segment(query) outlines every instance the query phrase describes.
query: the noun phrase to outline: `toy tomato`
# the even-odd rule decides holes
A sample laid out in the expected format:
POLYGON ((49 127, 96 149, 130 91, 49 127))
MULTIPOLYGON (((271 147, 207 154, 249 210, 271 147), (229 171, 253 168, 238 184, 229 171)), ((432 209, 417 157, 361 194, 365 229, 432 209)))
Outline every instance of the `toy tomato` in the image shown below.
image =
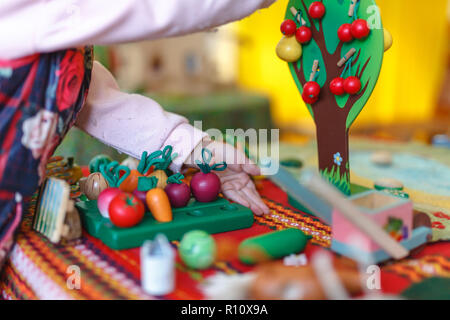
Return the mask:
POLYGON ((335 95, 339 96, 345 94, 344 84, 344 80, 342 77, 338 77, 334 79, 333 79, 330 84, 330 91, 335 95))
POLYGON ((361 89, 361 82, 358 78, 354 76, 351 76, 344 80, 344 88, 346 93, 353 95, 358 93, 361 89))
POLYGON ((353 22, 351 26, 351 32, 354 38, 358 39, 362 39, 367 37, 370 33, 370 29, 366 20, 362 19, 358 19, 353 22))
POLYGON ((338 38, 343 42, 349 42, 353 40, 353 36, 351 31, 352 27, 352 25, 347 23, 348 24, 343 24, 338 30, 338 38))
POLYGON ((211 172, 213 170, 218 171, 222 171, 227 168, 227 164, 224 162, 216 164, 212 166, 209 165, 212 157, 211 151, 205 148, 202 151, 203 163, 197 160, 197 164, 201 171, 195 174, 192 179, 190 183, 191 190, 193 195, 197 201, 202 202, 211 202, 217 199, 221 188, 220 178, 215 173, 211 172))
POLYGON ((115 226, 123 228, 127 228, 132 227, 138 224, 142 220, 144 216, 145 210, 144 204, 136 197, 130 193, 123 193, 116 195, 112 200, 109 205, 109 214, 111 221, 115 226))
POLYGON ((301 26, 303 27, 298 28, 296 32, 296 37, 297 41, 301 43, 301 44, 305 44, 309 42, 310 41, 312 37, 312 33, 310 28, 305 26, 301 26))
POLYGON ((292 20, 288 19, 290 20, 286 20, 281 24, 281 28, 280 29, 283 35, 287 36, 291 36, 295 34, 297 27, 296 23, 292 20))
POLYGON ((320 19, 324 16, 326 11, 325 7, 323 3, 318 1, 314 1, 310 6, 308 11, 310 15, 313 19, 320 19))

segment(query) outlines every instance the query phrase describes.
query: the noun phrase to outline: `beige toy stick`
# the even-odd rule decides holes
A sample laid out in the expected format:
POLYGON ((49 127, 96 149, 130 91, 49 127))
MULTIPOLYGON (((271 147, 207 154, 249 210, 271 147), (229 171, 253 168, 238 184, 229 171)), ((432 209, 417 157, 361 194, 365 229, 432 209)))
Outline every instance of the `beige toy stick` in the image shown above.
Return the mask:
POLYGON ((303 16, 300 20, 300 15, 296 15, 298 14, 298 11, 294 8, 296 7, 291 7, 290 10, 293 15, 298 21, 301 25, 302 26, 303 26, 307 23, 306 22, 303 18, 303 16))
POLYGON ((410 253, 404 247, 392 238, 376 223, 361 212, 356 205, 347 199, 336 189, 316 174, 310 172, 302 175, 302 183, 312 192, 323 199, 340 212, 351 223, 375 242, 392 257, 398 260, 407 257, 410 253))
POLYGON ((351 18, 354 14, 354 12, 357 2, 357 0, 352 0, 350 5, 348 14, 351 18))
POLYGON ((351 48, 342 59, 337 63, 338 67, 342 67, 348 60, 349 59, 356 53, 356 49, 355 48, 351 48))
POLYGON ((310 75, 309 81, 314 81, 315 75, 318 69, 319 64, 319 60, 314 60, 313 66, 312 69, 312 73, 310 75))

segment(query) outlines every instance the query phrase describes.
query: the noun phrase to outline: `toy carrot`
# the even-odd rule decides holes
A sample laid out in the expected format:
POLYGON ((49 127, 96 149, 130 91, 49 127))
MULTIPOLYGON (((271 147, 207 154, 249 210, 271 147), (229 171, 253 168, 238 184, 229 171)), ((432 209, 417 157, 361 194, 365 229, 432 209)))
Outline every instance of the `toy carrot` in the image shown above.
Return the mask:
POLYGON ((168 177, 166 171, 168 167, 172 161, 177 155, 176 153, 172 154, 173 147, 169 145, 170 146, 166 146, 162 152, 161 159, 164 161, 158 162, 155 165, 155 171, 149 176, 152 177, 156 177, 158 180, 157 188, 159 188, 164 189, 166 186, 168 177))
POLYGON ((119 188, 123 191, 128 192, 132 192, 136 190, 138 185, 138 181, 139 177, 142 177, 146 175, 153 165, 164 162, 164 159, 158 158, 164 153, 161 151, 156 151, 149 155, 145 150, 142 154, 137 170, 131 170, 129 176, 122 183, 119 188))
POLYGON ((147 191, 146 198, 146 203, 152 214, 155 219, 160 222, 169 222, 173 220, 172 210, 169 199, 167 195, 163 189, 157 187, 158 181, 157 177, 151 176, 153 177, 138 177, 138 191, 147 191))

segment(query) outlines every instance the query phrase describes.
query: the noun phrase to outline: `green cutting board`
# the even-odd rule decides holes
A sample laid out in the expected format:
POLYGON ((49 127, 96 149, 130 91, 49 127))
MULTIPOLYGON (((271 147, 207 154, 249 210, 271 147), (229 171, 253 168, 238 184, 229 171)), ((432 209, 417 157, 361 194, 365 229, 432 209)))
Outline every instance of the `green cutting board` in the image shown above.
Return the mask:
POLYGON ((146 213, 141 223, 134 227, 130 228, 120 228, 113 225, 110 220, 103 217, 98 210, 96 201, 77 202, 76 206, 79 211, 83 226, 90 235, 101 240, 104 244, 113 249, 119 250, 139 247, 147 240, 152 240, 159 233, 165 234, 170 241, 175 240, 180 240, 185 233, 192 230, 203 230, 211 234, 225 232, 252 227, 254 221, 253 214, 250 209, 238 204, 232 203, 222 197, 214 202, 209 203, 191 202, 186 207, 173 209, 173 221, 166 223, 159 222, 154 219, 150 212, 146 213))

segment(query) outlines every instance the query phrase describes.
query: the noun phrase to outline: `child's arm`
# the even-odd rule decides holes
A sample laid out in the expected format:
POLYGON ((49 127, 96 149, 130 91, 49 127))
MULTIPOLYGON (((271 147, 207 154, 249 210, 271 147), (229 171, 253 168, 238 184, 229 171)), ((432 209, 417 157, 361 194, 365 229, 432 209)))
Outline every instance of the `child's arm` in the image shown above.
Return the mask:
POLYGON ((12 59, 40 52, 50 52, 79 46, 96 44, 101 45, 142 40, 150 40, 158 38, 179 35, 204 30, 236 20, 243 18, 258 9, 269 6, 276 0, 66 0, 0 0, 0 11, 0 59, 12 59))
POLYGON ((126 154, 139 159, 143 151, 153 151, 161 149, 168 145, 174 146, 173 152, 178 154, 170 168, 174 171, 179 171, 181 167, 192 151, 202 140, 207 134, 191 126, 184 117, 164 111, 160 105, 151 99, 140 95, 121 92, 111 73, 98 62, 94 62, 91 84, 86 103, 77 117, 76 123, 78 127, 104 143, 126 154))

